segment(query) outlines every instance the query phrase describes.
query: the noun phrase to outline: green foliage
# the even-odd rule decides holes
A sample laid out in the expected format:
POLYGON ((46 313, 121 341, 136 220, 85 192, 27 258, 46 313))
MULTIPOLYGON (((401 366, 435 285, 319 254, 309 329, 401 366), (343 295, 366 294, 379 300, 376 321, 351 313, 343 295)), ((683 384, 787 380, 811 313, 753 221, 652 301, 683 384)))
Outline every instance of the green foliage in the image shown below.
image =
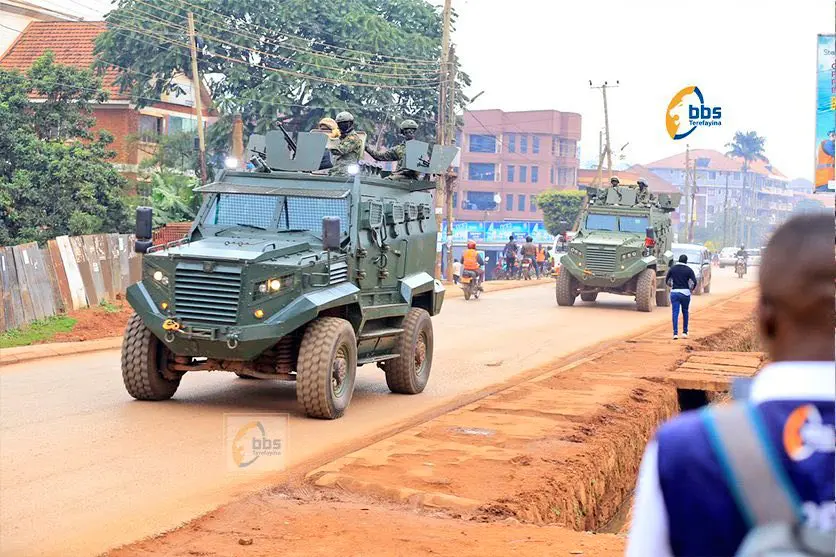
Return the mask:
POLYGON ((125 181, 107 161, 114 154, 108 148, 113 136, 103 131, 94 139, 88 129, 92 122, 90 105, 107 97, 97 88, 99 83, 90 72, 54 64, 52 54, 48 53, 38 59, 27 74, 0 69, 0 245, 11 245, 31 241, 43 242, 58 235, 122 231, 127 230, 127 218, 120 194, 125 181), (45 102, 33 102, 27 97, 30 90, 44 97, 45 102))
POLYGON ((726 145, 728 150, 726 154, 729 156, 743 159, 744 163, 743 171, 747 172, 750 166, 751 162, 758 161, 769 162, 764 154, 766 138, 757 135, 756 131, 743 132, 739 131, 734 134, 733 141, 726 145))
POLYGON ((151 156, 143 160, 140 164, 140 169, 159 168, 181 172, 197 171, 197 153, 194 148, 194 132, 179 132, 166 135, 162 135, 157 138, 156 149, 151 156))
POLYGON ((820 201, 812 199, 802 198, 796 204, 792 213, 815 213, 824 212, 828 210, 826 206, 820 201))
POLYGON ((102 309, 107 313, 116 313, 120 312, 120 308, 112 303, 108 301, 103 299, 98 306, 102 309))
MULTIPOLYGON (((264 133, 279 117, 290 131, 309 131, 320 118, 348 109, 354 113, 358 128, 368 132, 373 143, 382 132, 388 145, 395 142, 396 124, 407 116, 419 122, 422 137, 434 136, 437 100, 438 67, 404 60, 436 60, 440 58, 441 20, 439 9, 422 0, 285 0, 277 3, 258 0, 196 0, 195 19, 200 42, 199 69, 202 75, 223 76, 210 82, 215 107, 222 115, 209 134, 209 147, 226 149, 234 112, 243 114, 245 143, 250 133, 264 133), (383 85, 383 89, 343 84, 347 82, 383 85)), ((192 74, 185 26, 187 6, 170 5, 156 9, 139 0, 119 0, 118 7, 106 16, 110 29, 96 40, 102 68, 112 63, 122 67, 117 83, 143 105, 165 93, 181 89, 170 81, 176 74, 192 74), (148 74, 160 77, 149 83, 148 74)), ((469 85, 469 76, 459 71, 459 85, 469 85)))
POLYGON ((201 203, 201 196, 192 189, 198 185, 195 178, 165 171, 152 175, 151 203, 154 210, 154 226, 161 226, 170 222, 181 222, 194 220, 201 203))
POLYGON ((5 349, 18 346, 25 346, 37 342, 50 340, 58 333, 71 331, 77 320, 66 316, 53 316, 44 319, 32 322, 26 326, 16 329, 11 329, 4 332, 0 333, 0 349, 5 349))
POLYGON ((586 192, 578 190, 552 190, 541 193, 536 199, 536 204, 544 213, 544 223, 548 232, 553 235, 558 235, 570 230, 580 212, 586 192))

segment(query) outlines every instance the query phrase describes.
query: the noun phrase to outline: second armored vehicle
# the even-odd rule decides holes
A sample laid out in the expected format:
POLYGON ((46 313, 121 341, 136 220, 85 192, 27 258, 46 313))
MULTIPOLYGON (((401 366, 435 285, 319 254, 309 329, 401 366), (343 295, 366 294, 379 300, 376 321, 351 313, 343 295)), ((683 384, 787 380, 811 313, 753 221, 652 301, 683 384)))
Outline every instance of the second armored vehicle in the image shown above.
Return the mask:
POLYGON ((636 202, 636 189, 620 186, 611 188, 588 190, 587 203, 580 216, 580 226, 565 255, 561 257, 560 269, 556 282, 556 300, 559 306, 572 306, 579 295, 583 301, 594 302, 600 292, 634 296, 638 311, 651 312, 654 305, 669 306, 669 289, 663 281, 672 257, 672 231, 670 214, 679 205, 681 193, 661 194, 648 203, 636 202))

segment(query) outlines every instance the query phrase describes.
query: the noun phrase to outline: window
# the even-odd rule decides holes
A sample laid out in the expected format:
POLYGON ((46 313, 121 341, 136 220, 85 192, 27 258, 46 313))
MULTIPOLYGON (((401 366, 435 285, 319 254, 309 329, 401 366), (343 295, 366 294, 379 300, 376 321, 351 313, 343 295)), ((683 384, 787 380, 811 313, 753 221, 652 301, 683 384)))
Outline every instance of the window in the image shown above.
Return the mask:
POLYGON ((140 141, 152 143, 158 143, 158 138, 162 133, 162 127, 163 119, 159 117, 144 115, 139 115, 139 131, 140 141))
POLYGON ((513 204, 514 198, 513 194, 506 194, 506 198, 505 209, 507 211, 512 211, 513 209, 513 204))
POLYGON ((539 178, 539 167, 537 166, 532 166, 531 169, 531 183, 537 183, 539 178))
POLYGON ((741 179, 741 173, 739 172, 735 172, 733 176, 733 179, 736 180, 736 181, 741 179))
POLYGON ((710 171, 708 174, 709 176, 709 180, 715 180, 716 178, 716 174, 718 174, 714 171, 710 171))
POLYGON ((619 219, 619 228, 622 232, 645 233, 648 226, 648 219, 645 217, 633 217, 621 216, 619 219))
POLYGON ((516 138, 515 134, 508 134, 507 137, 507 152, 512 153, 516 152, 516 138))
POLYGON ((455 209, 458 205, 458 192, 453 192, 452 199, 452 204, 455 209))
POLYGON ((197 127, 197 123, 195 119, 175 116, 169 116, 168 135, 187 132, 195 132, 197 127))
POLYGON ((558 185, 571 185, 574 173, 572 168, 560 167, 558 170, 558 185))
POLYGON ((537 134, 532 137, 532 153, 537 154, 540 152, 540 138, 537 134))
POLYGON ((556 155, 558 151, 559 140, 559 136, 552 136, 552 142, 551 153, 552 155, 556 155))
POLYGON ((591 230, 598 230, 617 231, 617 216, 613 215, 606 215, 588 214, 585 225, 586 229, 591 230))
POLYGON ((488 211, 496 210, 497 206, 494 198, 496 194, 494 192, 480 191, 467 191, 463 205, 463 209, 469 210, 488 211))
POLYGON ((562 157, 570 157, 574 156, 575 146, 575 141, 559 138, 556 140, 559 142, 558 149, 559 147, 558 155, 562 157))
POLYGON ((523 165, 522 164, 519 168, 519 182, 524 183, 527 181, 527 171, 528 167, 523 165))
POLYGON ((537 210, 536 200, 536 196, 532 195, 530 197, 530 206, 529 208, 530 212, 536 212, 537 210))
POLYGON ((696 158, 696 162, 695 163, 697 168, 708 168, 710 164, 710 158, 704 157, 698 157, 700 158, 696 158))
POLYGON ((468 179, 476 181, 495 181, 495 164, 491 163, 469 163, 468 168, 468 179))
POLYGON ((507 182, 512 183, 514 182, 515 172, 515 166, 513 165, 507 165, 506 170, 507 182))
POLYGON ((525 211, 526 203, 526 196, 524 195, 518 195, 518 211, 525 211))
POLYGON ((555 185, 555 176, 554 167, 550 167, 550 183, 551 185, 555 185))
POLYGON ((485 153, 496 153, 496 137, 493 135, 479 135, 471 134, 469 137, 470 142, 469 149, 470 152, 485 153))
POLYGON ((290 229, 319 230, 323 217, 329 215, 341 217, 341 233, 348 233, 348 199, 324 199, 311 197, 281 196, 254 194, 219 194, 205 215, 203 222, 210 225, 254 227, 268 229, 290 229))
POLYGON ((520 153, 527 153, 528 151, 528 139, 526 135, 521 135, 520 138, 520 153))

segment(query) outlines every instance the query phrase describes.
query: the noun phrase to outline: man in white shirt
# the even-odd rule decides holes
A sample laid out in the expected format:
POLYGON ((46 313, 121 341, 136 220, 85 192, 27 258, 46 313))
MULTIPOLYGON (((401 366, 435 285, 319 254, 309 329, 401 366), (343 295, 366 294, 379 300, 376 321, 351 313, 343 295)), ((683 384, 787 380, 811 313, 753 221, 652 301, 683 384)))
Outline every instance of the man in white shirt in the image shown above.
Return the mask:
MULTIPOLYGON (((790 220, 776 231, 765 251, 760 269, 759 329, 772 361, 753 380, 748 402, 732 405, 742 419, 728 424, 729 413, 715 409, 687 412, 663 425, 649 444, 641 466, 627 552, 628 557, 734 556, 747 534, 764 521, 746 505, 759 490, 779 493, 789 522, 798 522, 818 531, 831 532, 836 528, 836 505, 834 501, 834 402, 836 398, 834 363, 834 282, 836 275, 834 256, 834 221, 832 215, 804 215, 790 220), (722 430, 749 425, 757 441, 736 452, 745 455, 730 466, 727 438, 722 430), (739 462, 767 461, 771 486, 763 483, 761 476, 737 475, 739 462)), ((766 506, 767 514, 780 504, 770 498, 766 506)), ((731 437, 731 446, 742 440, 731 437)))
POLYGON ((462 267, 462 263, 457 259, 455 259, 453 265, 453 279, 455 284, 459 284, 459 282, 461 275, 462 267))

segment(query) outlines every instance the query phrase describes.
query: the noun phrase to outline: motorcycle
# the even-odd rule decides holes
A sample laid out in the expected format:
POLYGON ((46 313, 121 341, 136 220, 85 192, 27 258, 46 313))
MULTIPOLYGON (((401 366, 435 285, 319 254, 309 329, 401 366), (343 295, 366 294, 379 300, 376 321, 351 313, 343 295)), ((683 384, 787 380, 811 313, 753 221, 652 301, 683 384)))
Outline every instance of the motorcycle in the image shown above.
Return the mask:
POLYGON ((460 285, 463 290, 465 301, 469 300, 472 297, 478 299, 482 292, 482 285, 478 273, 471 271, 463 271, 460 281, 460 285))
POLYGON ((746 273, 746 263, 743 257, 738 257, 735 264, 735 271, 739 278, 743 278, 746 273))
POLYGON ((524 280, 531 280, 534 273, 533 266, 532 268, 533 263, 530 258, 527 257, 523 259, 521 270, 521 275, 524 280))

